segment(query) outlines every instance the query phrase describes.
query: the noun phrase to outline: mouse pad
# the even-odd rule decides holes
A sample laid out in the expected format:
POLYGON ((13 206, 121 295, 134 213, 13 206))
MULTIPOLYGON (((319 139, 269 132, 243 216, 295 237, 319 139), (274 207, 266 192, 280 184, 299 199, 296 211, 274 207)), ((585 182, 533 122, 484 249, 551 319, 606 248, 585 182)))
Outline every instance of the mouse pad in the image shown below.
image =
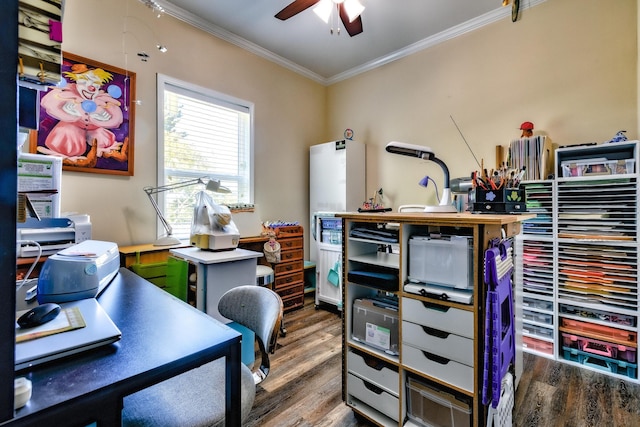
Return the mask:
MULTIPOLYGON (((24 328, 16 327, 15 336, 16 334, 16 343, 22 342, 43 337, 76 329, 81 328, 86 326, 82 313, 79 307, 69 307, 60 310, 60 313, 52 320, 44 324, 30 328, 24 328)), ((28 311, 28 310, 17 312, 17 318, 28 311)))
MULTIPOLYGON (((112 343, 120 339, 121 332, 94 297, 60 304, 62 310, 73 309, 78 309, 86 326, 71 330, 16 343, 15 348, 15 367, 16 371, 80 352, 112 343)), ((52 321, 41 326, 46 326, 50 323, 55 322, 57 318, 52 321)))

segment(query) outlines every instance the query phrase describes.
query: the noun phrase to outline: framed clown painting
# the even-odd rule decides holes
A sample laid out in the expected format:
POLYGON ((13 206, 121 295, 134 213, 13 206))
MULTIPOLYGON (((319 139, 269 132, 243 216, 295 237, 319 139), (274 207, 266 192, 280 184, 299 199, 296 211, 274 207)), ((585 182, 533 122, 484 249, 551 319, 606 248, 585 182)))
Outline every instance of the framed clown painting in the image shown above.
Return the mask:
POLYGON ((135 73, 72 54, 63 52, 62 71, 62 78, 59 84, 40 93, 39 129, 32 132, 30 138, 30 152, 35 153, 63 157, 63 170, 133 176, 134 166, 134 150, 135 96, 135 73))

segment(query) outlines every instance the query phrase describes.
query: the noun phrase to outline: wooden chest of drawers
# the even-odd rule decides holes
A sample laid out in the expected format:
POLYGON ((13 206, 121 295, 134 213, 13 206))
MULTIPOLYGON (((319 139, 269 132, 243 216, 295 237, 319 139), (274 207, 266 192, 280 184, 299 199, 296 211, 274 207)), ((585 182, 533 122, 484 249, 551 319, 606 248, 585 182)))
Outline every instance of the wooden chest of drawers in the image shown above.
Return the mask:
POLYGON ((303 227, 299 226, 288 226, 275 229, 276 238, 281 248, 281 262, 277 263, 273 265, 274 273, 274 289, 282 298, 285 312, 299 308, 304 305, 304 234, 303 227))
MULTIPOLYGON (((285 312, 299 308, 304 305, 304 230, 302 226, 287 226, 272 229, 280 246, 280 263, 268 263, 264 257, 259 262, 274 268, 274 279, 273 288, 282 298, 285 312)), ((256 251, 263 251, 264 244, 269 238, 263 235, 254 237, 245 237, 240 239, 239 247, 256 251)))

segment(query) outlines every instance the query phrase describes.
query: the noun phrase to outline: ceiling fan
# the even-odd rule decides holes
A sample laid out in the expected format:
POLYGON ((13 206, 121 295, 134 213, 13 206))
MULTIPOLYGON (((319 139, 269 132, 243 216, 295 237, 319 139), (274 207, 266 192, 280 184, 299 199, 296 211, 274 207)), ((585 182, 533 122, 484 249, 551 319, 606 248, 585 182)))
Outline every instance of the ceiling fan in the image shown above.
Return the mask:
POLYGON ((363 32, 362 20, 360 15, 364 9, 357 0, 295 0, 280 11, 274 16, 283 21, 292 17, 314 5, 319 4, 314 10, 326 23, 328 20, 334 3, 338 10, 339 15, 344 27, 351 37, 363 32))

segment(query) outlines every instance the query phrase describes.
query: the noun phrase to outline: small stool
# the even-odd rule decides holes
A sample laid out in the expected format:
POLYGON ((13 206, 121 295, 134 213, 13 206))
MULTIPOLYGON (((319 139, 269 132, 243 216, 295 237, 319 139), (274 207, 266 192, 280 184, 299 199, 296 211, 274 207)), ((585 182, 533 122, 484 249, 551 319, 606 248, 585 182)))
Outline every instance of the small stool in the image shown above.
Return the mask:
POLYGON ((272 289, 274 281, 274 270, 270 267, 263 265, 256 265, 256 285, 260 286, 264 286, 272 289))
MULTIPOLYGON (((256 267, 256 285, 261 286, 267 287, 275 291, 273 288, 275 280, 274 271, 271 267, 259 264, 256 267)), ((286 330, 284 324, 284 316, 282 322, 280 329, 281 335, 284 336, 286 335, 286 330)))

